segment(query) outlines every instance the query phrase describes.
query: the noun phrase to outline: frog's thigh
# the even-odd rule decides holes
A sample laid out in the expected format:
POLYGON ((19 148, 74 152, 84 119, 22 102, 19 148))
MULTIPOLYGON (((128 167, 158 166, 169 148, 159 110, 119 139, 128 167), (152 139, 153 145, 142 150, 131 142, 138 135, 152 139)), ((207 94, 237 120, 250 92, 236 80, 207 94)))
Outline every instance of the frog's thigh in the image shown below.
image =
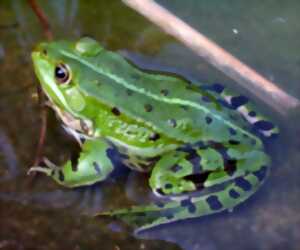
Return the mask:
POLYGON ((156 194, 161 195, 176 194, 180 194, 184 192, 191 191, 195 190, 196 188, 195 184, 191 181, 185 179, 186 176, 190 176, 194 170, 193 164, 189 160, 185 159, 189 154, 185 152, 179 152, 171 152, 163 156, 155 165, 151 174, 149 182, 152 189, 156 194))
POLYGON ((209 164, 216 165, 202 153, 201 155, 203 158, 201 161, 201 167, 202 171, 206 171, 207 175, 205 180, 203 184, 204 187, 208 187, 216 185, 231 180, 235 179, 239 177, 244 176, 249 173, 258 171, 262 168, 269 166, 270 162, 269 156, 263 151, 259 149, 254 149, 243 147, 234 146, 234 147, 223 148, 218 150, 214 149, 209 149, 211 150, 210 154, 215 155, 215 160, 219 154, 220 158, 220 164, 216 172, 216 170, 211 169, 209 164), (204 159, 208 159, 207 161, 204 159))
POLYGON ((153 170, 150 180, 150 185, 156 194, 168 195, 171 194, 176 194, 203 189, 206 185, 207 180, 209 180, 209 184, 213 185, 226 180, 227 175, 224 169, 224 161, 222 153, 217 151, 218 150, 209 147, 203 148, 199 148, 195 147, 190 149, 188 152, 182 151, 178 151, 172 152, 164 156, 158 161, 153 170))
POLYGON ((262 151, 248 150, 236 148, 228 148, 216 149, 209 147, 205 148, 197 148, 188 153, 186 152, 173 152, 164 156, 158 161, 153 170, 150 180, 150 185, 156 194, 164 195, 177 194, 192 191, 199 190, 229 181, 245 175, 250 172, 254 172, 259 170, 263 167, 269 165, 269 157, 262 151))
POLYGON ((87 185, 90 185, 96 182, 104 180, 113 170, 113 164, 111 160, 113 149, 107 142, 101 139, 95 140, 88 140, 83 144, 81 153, 79 157, 76 162, 70 160, 65 163, 61 168, 54 169, 52 174, 52 178, 59 183, 65 186, 71 187, 87 185))

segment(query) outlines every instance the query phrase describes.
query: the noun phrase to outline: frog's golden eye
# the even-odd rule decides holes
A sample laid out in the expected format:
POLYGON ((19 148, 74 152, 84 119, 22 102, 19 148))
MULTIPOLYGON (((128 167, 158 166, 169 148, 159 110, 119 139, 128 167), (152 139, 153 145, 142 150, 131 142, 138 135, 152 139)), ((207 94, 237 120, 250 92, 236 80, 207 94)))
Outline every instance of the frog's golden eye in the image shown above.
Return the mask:
POLYGON ((57 65, 56 64, 54 75, 55 73, 55 78, 58 83, 61 84, 68 84, 70 82, 71 78, 71 73, 69 67, 66 65, 61 63, 57 65))

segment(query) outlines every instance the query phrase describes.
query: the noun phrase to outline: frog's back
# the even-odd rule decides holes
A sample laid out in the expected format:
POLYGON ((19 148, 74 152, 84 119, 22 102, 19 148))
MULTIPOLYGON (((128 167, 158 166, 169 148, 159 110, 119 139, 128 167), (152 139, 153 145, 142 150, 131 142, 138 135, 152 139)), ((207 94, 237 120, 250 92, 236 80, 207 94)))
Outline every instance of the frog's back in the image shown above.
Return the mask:
POLYGON ((196 142, 200 140, 208 141, 227 142, 230 140, 238 141, 245 140, 252 144, 258 139, 249 132, 249 124, 243 119, 241 115, 225 105, 211 92, 202 90, 192 85, 179 77, 167 75, 156 74, 142 71, 132 65, 119 55, 103 49, 94 55, 82 55, 75 49, 63 50, 59 51, 70 60, 80 63, 84 68, 82 78, 79 82, 80 88, 89 95, 93 96, 100 101, 112 107, 118 107, 119 111, 133 118, 143 122, 159 132, 167 134, 171 137, 184 142, 196 142))

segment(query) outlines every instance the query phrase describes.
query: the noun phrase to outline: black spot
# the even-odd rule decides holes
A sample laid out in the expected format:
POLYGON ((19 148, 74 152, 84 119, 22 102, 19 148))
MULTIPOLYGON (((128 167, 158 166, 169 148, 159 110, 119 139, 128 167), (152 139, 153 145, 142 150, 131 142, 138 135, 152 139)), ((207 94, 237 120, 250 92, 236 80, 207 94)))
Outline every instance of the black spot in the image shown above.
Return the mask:
POLYGON ((220 99, 217 99, 217 102, 224 107, 228 108, 229 109, 233 109, 232 105, 231 105, 226 101, 222 99, 218 98, 220 99))
POLYGON ((234 145, 238 145, 241 143, 239 141, 235 140, 229 140, 229 142, 228 140, 229 144, 234 145))
POLYGON ((244 105, 248 102, 248 98, 244 96, 234 96, 236 97, 232 97, 231 100, 231 104, 234 109, 236 109, 243 105, 244 105))
POLYGON ((205 119, 207 124, 210 124, 212 122, 212 118, 208 116, 206 116, 205 119))
POLYGON ((157 193, 161 195, 165 195, 165 194, 161 188, 159 188, 155 190, 156 192, 157 193))
POLYGON ((194 158, 199 156, 197 152, 194 148, 189 148, 191 149, 186 149, 189 151, 184 151, 183 149, 183 151, 188 153, 185 157, 185 159, 189 161, 193 159, 194 158))
POLYGON ((255 111, 251 111, 247 114, 251 117, 255 117, 256 116, 256 112, 255 111))
POLYGON ((267 121, 260 120, 262 121, 258 121, 254 123, 254 126, 256 129, 263 130, 267 131, 273 129, 274 127, 274 126, 271 122, 267 121))
POLYGON ((250 191, 252 187, 250 182, 249 182, 245 179, 242 177, 237 178, 235 180, 235 184, 239 187, 245 191, 250 191))
POLYGON ((226 147, 223 147, 225 146, 221 143, 216 142, 212 142, 210 141, 212 147, 217 150, 226 150, 226 147))
POLYGON ((279 137, 279 133, 278 132, 274 132, 276 133, 273 133, 268 137, 270 140, 271 141, 278 138, 279 137))
POLYGON ((149 140, 155 141, 159 139, 160 138, 160 134, 156 133, 152 133, 149 137, 149 140))
POLYGON ((207 102, 211 102, 211 99, 207 96, 202 96, 201 100, 202 98, 202 101, 207 102))
MULTIPOLYGON (((195 149, 191 148, 189 149, 188 149, 187 153, 188 153, 185 157, 185 159, 189 161, 192 164, 193 168, 193 173, 199 173, 201 171, 201 167, 200 163, 201 157, 197 152, 195 149)), ((198 148, 200 148, 200 146, 195 146, 198 148)))
POLYGON ((187 180, 193 182, 195 185, 197 190, 200 190, 204 188, 204 184, 205 182, 208 178, 211 173, 211 171, 206 171, 201 173, 188 175, 184 177, 184 180, 187 180))
POLYGON ((215 91, 215 92, 220 94, 221 93, 222 93, 225 87, 222 85, 218 83, 216 83, 212 85, 212 90, 215 91))
POLYGON ((229 131, 231 135, 236 135, 237 133, 235 129, 231 128, 229 128, 229 131))
POLYGON ((170 119, 167 121, 170 126, 175 127, 177 126, 177 123, 175 119, 170 119))
POLYGON ((124 159, 126 159, 129 157, 126 155, 121 155, 116 148, 112 147, 111 147, 107 149, 106 152, 107 157, 109 158, 113 166, 117 166, 121 164, 120 159, 122 159, 124 156, 124 159))
POLYGON ((236 170, 237 169, 236 164, 237 164, 237 160, 233 159, 230 159, 226 161, 224 169, 226 173, 230 176, 232 176, 236 170))
POLYGON ((174 215, 170 212, 168 213, 167 214, 166 212, 165 217, 170 220, 174 218, 174 215))
POLYGON ((169 94, 169 90, 165 89, 163 89, 159 92, 163 95, 166 96, 169 94))
POLYGON ((257 171, 253 172, 253 174, 257 177, 259 181, 263 181, 266 176, 267 171, 268 167, 266 166, 262 166, 261 169, 260 169, 257 171))
POLYGON ((145 103, 144 108, 146 112, 150 112, 154 109, 153 108, 151 104, 146 104, 145 103))
POLYGON ((210 195, 206 200, 208 204, 212 210, 218 210, 222 208, 223 206, 221 202, 219 201, 218 196, 214 195, 210 195))
POLYGON ((182 168, 183 167, 177 164, 175 166, 174 164, 171 168, 171 171, 175 173, 181 170, 182 168))
POLYGON ((131 96, 133 93, 134 92, 130 89, 126 89, 126 92, 128 96, 131 96))
POLYGON ((194 144, 195 146, 195 147, 203 149, 203 148, 207 148, 205 143, 203 141, 199 141, 194 144))
POLYGON ((65 178, 63 173, 60 169, 58 172, 58 177, 61 182, 63 182, 65 178))
POLYGON ((192 203, 190 199, 184 199, 186 200, 182 200, 180 204, 182 207, 186 207, 188 209, 189 213, 195 213, 196 211, 196 205, 195 207, 194 203, 192 203))
POLYGON ((245 138, 249 138, 249 136, 248 135, 244 133, 243 136, 245 138))
POLYGON ((70 158, 72 171, 76 172, 78 169, 79 152, 80 151, 74 151, 76 152, 71 153, 71 157, 70 158))
POLYGON ((121 114, 118 108, 115 107, 114 106, 111 110, 114 115, 119 116, 121 114))
POLYGON ((188 161, 192 164, 193 168, 193 172, 195 173, 199 173, 201 171, 201 167, 200 160, 201 162, 201 158, 199 155, 196 157, 194 157, 188 161))
POLYGON ((236 199, 240 197, 240 195, 236 190, 232 189, 230 189, 229 192, 229 196, 234 199, 236 199))
POLYGON ((184 110, 186 111, 189 110, 189 107, 185 105, 181 105, 180 107, 184 110))
POLYGON ((170 189, 174 186, 170 183, 167 183, 164 185, 165 189, 170 189))
POLYGON ((214 83, 216 84, 213 84, 202 86, 202 89, 207 90, 213 91, 219 94, 223 92, 224 88, 224 86, 218 83, 214 83))
POLYGON ((101 173, 101 169, 100 165, 96 162, 94 160, 93 164, 94 168, 98 175, 102 174, 101 173))

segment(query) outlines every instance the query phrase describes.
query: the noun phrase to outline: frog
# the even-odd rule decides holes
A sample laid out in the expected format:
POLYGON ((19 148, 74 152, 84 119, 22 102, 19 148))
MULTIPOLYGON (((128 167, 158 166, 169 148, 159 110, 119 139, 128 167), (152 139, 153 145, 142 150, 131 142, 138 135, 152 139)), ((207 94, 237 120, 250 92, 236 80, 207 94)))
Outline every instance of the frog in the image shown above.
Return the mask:
POLYGON ((106 180, 117 166, 114 156, 118 155, 122 164, 134 170, 149 173, 149 185, 156 199, 148 204, 138 204, 131 207, 99 212, 95 216, 107 216, 122 220, 135 228, 136 233, 161 225, 186 219, 200 217, 225 211, 231 211, 254 194, 261 187, 269 172, 271 162, 270 157, 265 148, 265 141, 278 136, 279 128, 258 112, 246 96, 235 94, 219 83, 201 84, 189 81, 183 77, 175 74, 144 70, 118 53, 108 50, 95 40, 89 37, 84 37, 75 41, 63 40, 39 43, 32 53, 32 58, 34 71, 48 100, 48 105, 54 110, 67 132, 75 138, 82 150, 76 159, 69 159, 62 165, 57 165, 45 158, 45 166, 31 166, 29 173, 37 172, 46 174, 60 185, 69 188, 90 185, 106 180))

